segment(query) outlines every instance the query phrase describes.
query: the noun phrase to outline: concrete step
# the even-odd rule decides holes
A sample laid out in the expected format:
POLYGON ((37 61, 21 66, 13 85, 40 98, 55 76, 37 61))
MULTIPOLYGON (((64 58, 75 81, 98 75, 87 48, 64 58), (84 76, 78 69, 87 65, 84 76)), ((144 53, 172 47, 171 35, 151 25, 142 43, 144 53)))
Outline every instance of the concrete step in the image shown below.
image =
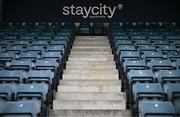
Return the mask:
POLYGON ((107 52, 111 53, 113 52, 109 49, 72 49, 71 52, 83 52, 94 53, 98 53, 107 52))
POLYGON ((74 58, 71 57, 67 59, 70 61, 97 61, 95 62, 99 61, 103 61, 104 62, 108 61, 112 61, 115 59, 108 57, 110 58, 104 57, 105 58, 91 57, 92 56, 88 57, 84 58, 86 57, 75 57, 77 58, 73 57, 74 58))
POLYGON ((73 65, 86 66, 94 66, 107 65, 111 65, 115 66, 115 62, 113 61, 108 61, 104 62, 102 61, 95 62, 97 61, 67 61, 67 65, 73 65))
POLYGON ((90 38, 101 39, 108 39, 107 36, 76 36, 76 39, 86 39, 90 38))
POLYGON ((81 85, 77 86, 73 86, 65 85, 67 86, 62 85, 64 86, 58 86, 58 92, 97 92, 95 93, 100 92, 116 92, 116 93, 121 91, 121 87, 119 86, 112 86, 106 85, 108 86, 102 85, 104 86, 100 85, 96 85, 92 86, 94 85, 90 86, 79 86, 81 85))
POLYGON ((83 58, 81 57, 90 58, 112 58, 115 57, 111 54, 107 55, 109 54, 105 55, 103 55, 93 54, 91 55, 89 54, 87 55, 69 55, 69 58, 83 58))
POLYGON ((93 93, 95 92, 91 93, 79 93, 75 92, 71 93, 72 92, 68 93, 57 93, 56 96, 56 101, 71 100, 79 100, 77 101, 84 100, 94 100, 98 101, 113 100, 118 100, 122 101, 126 100, 126 96, 125 93, 93 93))
POLYGON ((111 55, 112 53, 112 51, 100 51, 102 52, 94 51, 72 51, 71 49, 70 55, 111 55))
POLYGON ((81 45, 77 45, 79 46, 73 45, 72 50, 74 48, 76 48, 80 49, 78 48, 83 49, 89 49, 94 48, 92 49, 96 48, 94 49, 98 48, 98 49, 100 48, 105 49, 103 48, 108 49, 106 48, 110 49, 110 46, 105 46, 101 45, 97 46, 98 45, 92 46, 91 46, 83 45, 85 46, 81 45))
POLYGON ((79 69, 78 70, 82 69, 83 71, 83 69, 86 70, 92 70, 95 69, 93 70, 98 69, 104 70, 103 69, 109 70, 107 69, 112 70, 116 70, 116 69, 115 65, 104 65, 92 66, 94 65, 88 66, 90 65, 84 66, 86 65, 82 66, 78 65, 79 66, 73 65, 67 65, 66 67, 66 71, 67 70, 71 69, 70 70, 76 69, 75 70, 79 69))
POLYGON ((121 80, 116 79, 118 80, 77 80, 79 79, 70 80, 62 79, 64 80, 60 80, 60 85, 62 86, 63 85, 78 86, 84 86, 99 85, 105 85, 108 86, 106 85, 120 86, 121 84, 121 80))
POLYGON ((126 108, 126 106, 125 101, 117 100, 110 100, 102 101, 86 100, 79 100, 81 101, 75 100, 70 100, 64 101, 66 100, 60 101, 61 100, 57 100, 53 101, 53 109, 58 110, 125 110, 126 108))
POLYGON ((70 74, 63 74, 63 79, 71 80, 75 79, 80 80, 117 80, 119 78, 117 73, 115 74, 82 74, 72 73, 70 74))
POLYGON ((76 50, 81 49, 85 50, 83 49, 88 50, 111 50, 111 48, 107 46, 74 46, 73 45, 72 50, 76 49, 74 50, 78 49, 76 50))
POLYGON ((110 48, 110 46, 109 42, 101 42, 103 41, 95 42, 82 42, 76 41, 78 42, 74 42, 73 45, 74 46, 109 46, 110 48))
POLYGON ((131 111, 129 110, 51 110, 50 113, 50 117, 131 117, 131 111))
POLYGON ((87 75, 96 74, 107 74, 111 75, 114 74, 118 74, 118 71, 116 70, 64 70, 64 74, 87 74, 85 75, 89 74, 87 75))
POLYGON ((75 43, 78 42, 100 42, 100 41, 104 42, 109 43, 109 40, 99 39, 75 39, 74 43, 75 41, 75 43))

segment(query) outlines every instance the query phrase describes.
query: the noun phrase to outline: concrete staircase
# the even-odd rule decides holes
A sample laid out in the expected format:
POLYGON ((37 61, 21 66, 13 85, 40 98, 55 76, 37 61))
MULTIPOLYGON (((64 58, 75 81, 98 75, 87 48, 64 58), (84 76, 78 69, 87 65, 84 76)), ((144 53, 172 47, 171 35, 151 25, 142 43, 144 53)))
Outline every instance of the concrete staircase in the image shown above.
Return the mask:
POLYGON ((113 61, 113 57, 107 36, 76 36, 74 44, 72 48, 66 68, 64 71, 63 78, 60 83, 56 97, 53 103, 53 110, 49 112, 51 117, 130 117, 131 115, 130 111, 126 109, 126 96, 124 92, 121 92, 121 80, 118 79, 118 72, 116 69, 115 62, 113 61))

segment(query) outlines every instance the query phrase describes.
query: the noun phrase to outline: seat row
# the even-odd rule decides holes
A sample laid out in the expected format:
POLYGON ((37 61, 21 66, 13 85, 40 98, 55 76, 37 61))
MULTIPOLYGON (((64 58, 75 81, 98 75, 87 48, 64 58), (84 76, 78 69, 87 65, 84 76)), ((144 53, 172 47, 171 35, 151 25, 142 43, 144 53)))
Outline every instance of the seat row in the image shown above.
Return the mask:
POLYGON ((123 26, 125 24, 117 23, 115 25, 111 24, 109 32, 109 37, 119 72, 119 77, 122 81, 122 90, 126 92, 127 96, 127 107, 133 111, 133 116, 147 117, 158 116, 163 116, 174 117, 180 115, 180 95, 180 69, 179 64, 180 58, 180 54, 178 43, 180 39, 179 37, 180 35, 180 29, 177 25, 170 23, 161 24, 159 23, 151 24, 147 24, 141 27, 135 25, 138 24, 126 24, 127 27, 123 26))
POLYGON ((63 70, 71 48, 74 38, 73 28, 71 29, 69 25, 67 26, 60 24, 57 26, 52 26, 52 28, 47 29, 46 23, 44 24, 39 23, 31 26, 30 24, 24 24, 4 23, 0 29, 0 41, 1 39, 0 48, 0 110, 0 116, 31 116, 35 117, 40 116, 48 116, 49 109, 52 109, 53 105, 53 100, 59 84, 59 81, 62 77, 63 70))

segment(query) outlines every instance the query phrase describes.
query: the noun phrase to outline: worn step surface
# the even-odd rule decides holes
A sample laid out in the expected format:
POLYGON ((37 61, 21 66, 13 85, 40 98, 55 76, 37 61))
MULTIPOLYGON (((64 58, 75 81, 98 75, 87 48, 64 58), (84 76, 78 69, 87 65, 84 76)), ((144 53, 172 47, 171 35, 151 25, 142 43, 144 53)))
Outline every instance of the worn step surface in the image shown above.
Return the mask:
POLYGON ((104 62, 102 61, 67 61, 67 65, 75 65, 84 66, 82 65, 88 66, 86 65, 91 66, 92 65, 96 66, 97 64, 97 66, 102 65, 115 65, 115 62, 109 61, 104 62))
POLYGON ((103 55, 112 54, 112 51, 100 51, 102 52, 94 51, 72 51, 71 50, 70 55, 103 55))
POLYGON ((131 112, 128 110, 52 110, 54 111, 50 111, 50 113, 51 117, 131 117, 131 112))
POLYGON ((110 69, 108 70, 117 69, 112 65, 106 65, 92 66, 94 65, 88 66, 80 66, 72 65, 68 65, 67 67, 66 65, 66 70, 71 69, 79 69, 84 70, 82 69, 89 70, 89 69, 91 70, 95 69, 93 70, 98 69, 96 70, 101 69, 108 69, 106 70, 110 69))
POLYGON ((118 71, 116 70, 109 70, 105 69, 101 70, 93 70, 95 69, 91 70, 76 70, 72 69, 74 70, 64 70, 64 74, 89 74, 87 75, 96 74, 118 74, 118 71))
POLYGON ((64 86, 58 86, 58 92, 116 92, 116 93, 121 91, 121 87, 119 86, 112 86, 106 85, 108 86, 102 85, 104 86, 100 85, 96 85, 92 86, 94 85, 88 86, 84 86, 80 85, 76 86, 71 86, 65 85, 67 86, 62 85, 64 86))
POLYGON ((104 80, 99 80, 101 79, 97 80, 83 80, 75 79, 69 80, 65 79, 67 80, 63 79, 65 80, 60 80, 60 84, 61 86, 64 85, 71 85, 69 86, 78 85, 83 85, 81 86, 85 85, 83 86, 92 85, 105 85, 108 86, 106 85, 120 86, 121 85, 121 81, 117 79, 113 80, 108 80, 110 79, 104 80))
POLYGON ((59 92, 61 93, 57 93, 56 96, 57 100, 55 101, 61 100, 59 101, 66 100, 94 100, 99 101, 97 100, 101 101, 100 100, 102 101, 105 100, 103 101, 108 100, 117 100, 124 101, 126 98, 125 93, 105 93, 107 92, 103 93, 101 93, 89 92, 91 93, 87 92, 83 93, 73 92, 75 93, 69 92, 59 92))
POLYGON ((118 78, 118 74, 82 74, 72 73, 70 74, 63 74, 63 79, 69 79, 73 80, 71 79, 84 80, 104 80, 113 79, 117 80, 118 78))
POLYGON ((78 109, 85 110, 123 110, 127 109, 125 107, 125 102, 120 100, 102 100, 98 101, 94 100, 61 100, 63 101, 59 100, 54 100, 53 104, 53 106, 54 104, 53 109, 58 110, 80 110, 78 109))

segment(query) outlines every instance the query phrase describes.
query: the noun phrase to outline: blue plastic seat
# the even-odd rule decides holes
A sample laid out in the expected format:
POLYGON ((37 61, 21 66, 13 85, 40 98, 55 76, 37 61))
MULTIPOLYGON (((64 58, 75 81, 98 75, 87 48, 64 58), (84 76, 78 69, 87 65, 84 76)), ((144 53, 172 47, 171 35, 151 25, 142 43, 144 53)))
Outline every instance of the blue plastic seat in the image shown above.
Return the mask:
POLYGON ((60 52, 63 56, 65 52, 65 49, 63 45, 53 45, 51 46, 47 46, 47 52, 60 52))
POLYGON ((154 72, 153 74, 152 70, 130 70, 130 72, 128 72, 127 77, 130 85, 131 84, 137 82, 154 82, 154 77, 155 79, 154 72))
POLYGON ((64 36, 58 35, 60 36, 53 36, 53 41, 59 41, 63 40, 67 42, 71 41, 69 40, 69 36, 64 36))
MULTIPOLYGON (((34 41, 34 36, 20 36, 19 40, 22 41, 27 41, 32 42, 33 39, 34 41)), ((28 34, 29 34, 29 33, 28 32, 28 34)))
POLYGON ((149 63, 149 67, 153 70, 173 70, 174 67, 173 66, 170 60, 151 60, 150 65, 149 63))
POLYGON ((9 68, 13 70, 27 70, 28 71, 32 69, 32 62, 29 60, 12 60, 10 64, 9 68))
POLYGON ((26 50, 29 51, 34 51, 42 53, 44 50, 43 46, 28 46, 26 50))
POLYGON ((167 91, 168 99, 170 102, 171 100, 173 104, 176 112, 178 114, 180 114, 180 84, 176 83, 168 83, 167 87, 167 91))
POLYGON ((135 32, 135 34, 138 36, 131 36, 131 39, 134 40, 147 40, 146 36, 140 35, 142 36, 137 35, 137 33, 142 33, 138 31, 139 32, 135 32))
POLYGON ((116 47, 118 47, 118 45, 132 45, 132 42, 129 40, 117 40, 115 43, 116 47))
POLYGON ((129 60, 136 60, 140 59, 140 53, 135 51, 123 51, 122 53, 121 51, 120 57, 120 61, 123 61, 128 59, 129 60))
POLYGON ((33 60, 31 61, 38 59, 38 52, 34 51, 35 52, 32 51, 28 51, 30 52, 24 52, 20 53, 19 58, 21 60, 33 60))
POLYGON ((10 84, 0 84, 0 100, 2 101, 5 100, 3 101, 11 100, 12 90, 12 88, 10 84))
POLYGON ((52 40, 50 43, 50 45, 64 45, 65 49, 67 46, 67 41, 66 40, 62 40, 56 41, 52 40))
POLYGON ((130 45, 119 45, 117 48, 116 54, 118 55, 123 51, 136 51, 135 47, 130 45))
POLYGON ((58 65, 56 60, 37 60, 35 65, 35 69, 40 70, 51 70, 57 72, 58 69, 58 65))
POLYGON ((154 36, 149 36, 147 37, 151 40, 150 41, 162 40, 166 39, 162 36, 156 36, 158 35, 154 36))
POLYGON ((30 117, 34 117, 39 116, 37 115, 41 112, 41 108, 37 103, 37 101, 8 101, 4 102, 4 101, 2 102, 1 100, 0 105, 4 105, 2 106, 0 106, 0 116, 13 116, 18 117, 19 115, 19 117, 23 116, 30 117))
POLYGON ((52 60, 53 59, 59 62, 61 62, 62 56, 60 52, 43 52, 42 57, 42 59, 47 60, 52 60))
POLYGON ((29 43, 29 41, 25 40, 17 40, 13 42, 13 46, 14 45, 27 46, 29 43))
POLYGON ((119 35, 113 37, 115 38, 113 38, 114 42, 117 42, 119 39, 119 41, 123 40, 127 40, 127 41, 131 39, 127 36, 117 36, 119 35))
POLYGON ((137 83, 135 84, 134 84, 132 89, 134 100, 137 104, 139 102, 137 101, 146 100, 144 99, 148 100, 150 98, 155 98, 152 100, 163 100, 164 98, 164 93, 160 83, 137 83))
POLYGON ((125 60, 125 63, 124 61, 123 66, 124 72, 127 72, 131 70, 145 70, 147 68, 146 64, 144 60, 125 60))
POLYGON ((152 52, 156 51, 156 50, 155 46, 149 45, 138 45, 138 47, 137 47, 140 52, 143 53, 148 51, 152 52))
POLYGON ((141 45, 151 45, 151 42, 148 40, 134 40, 134 43, 136 46, 141 45))
POLYGON ((175 116, 175 112, 174 107, 173 108, 172 102, 168 101, 142 101, 139 105, 139 107, 138 105, 140 117, 173 117, 175 116))
POLYGON ((167 82, 179 82, 180 80, 180 70, 160 70, 158 74, 158 82, 162 83, 167 82))
POLYGON ((9 51, 19 53, 22 51, 23 51, 23 49, 22 45, 16 45, 12 46, 8 46, 6 49, 7 53, 9 51))
POLYGON ((46 105, 44 104, 48 104, 48 102, 47 102, 49 97, 48 96, 48 89, 47 85, 43 84, 22 84, 18 85, 18 86, 16 90, 16 99, 19 100, 25 100, 25 99, 29 100, 33 100, 33 98, 37 98, 34 100, 39 100, 41 105, 38 105, 42 107, 46 105))
POLYGON ((39 82, 47 84, 49 89, 53 89, 56 85, 55 86, 56 83, 54 77, 54 73, 49 70, 39 70, 41 71, 37 70, 30 70, 27 75, 27 79, 28 81, 27 82, 32 84, 33 83, 41 83, 39 82))
POLYGON ((175 46, 162 45, 161 46, 160 44, 159 49, 163 52, 175 51, 176 53, 177 50, 175 46))
POLYGON ((48 45, 48 41, 43 41, 36 40, 32 41, 32 46, 43 46, 44 47, 48 45))
POLYGON ((163 54, 160 52, 147 52, 149 51, 145 52, 144 51, 143 58, 148 61, 154 59, 163 59, 163 54))
POLYGON ((159 47, 161 45, 170 45, 170 42, 166 40, 156 40, 152 42, 154 43, 153 44, 157 47, 159 47))
POLYGON ((168 52, 167 54, 167 58, 171 60, 173 60, 180 59, 180 51, 176 51, 178 52, 168 52))
POLYGON ((11 70, 1 70, 0 73, 0 81, 1 85, 3 83, 13 83, 18 84, 22 82, 23 78, 23 73, 21 71, 11 70))

